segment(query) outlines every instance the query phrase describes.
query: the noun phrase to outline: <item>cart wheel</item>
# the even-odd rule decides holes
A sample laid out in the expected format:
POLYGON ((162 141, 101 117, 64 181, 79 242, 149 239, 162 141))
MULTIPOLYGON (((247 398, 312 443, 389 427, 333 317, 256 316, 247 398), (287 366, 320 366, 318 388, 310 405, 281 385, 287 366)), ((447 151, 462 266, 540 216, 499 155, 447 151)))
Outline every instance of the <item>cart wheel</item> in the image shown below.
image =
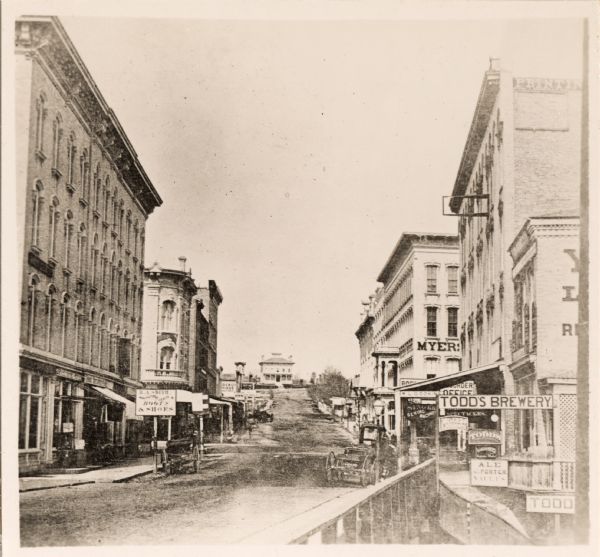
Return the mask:
POLYGON ((336 459, 334 453, 331 451, 327 457, 326 464, 326 479, 328 484, 332 484, 337 479, 334 468, 336 459))

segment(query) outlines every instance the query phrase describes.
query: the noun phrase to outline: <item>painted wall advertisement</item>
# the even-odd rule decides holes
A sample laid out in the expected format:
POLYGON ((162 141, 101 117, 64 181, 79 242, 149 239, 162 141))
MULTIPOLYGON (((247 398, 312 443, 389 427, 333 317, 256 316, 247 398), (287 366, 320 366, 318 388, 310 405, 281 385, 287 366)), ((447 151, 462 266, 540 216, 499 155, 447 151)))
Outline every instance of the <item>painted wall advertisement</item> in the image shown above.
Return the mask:
POLYGON ((470 471, 471 485, 476 486, 483 486, 504 487, 508 487, 508 460, 503 460, 471 459, 470 464, 470 471))
POLYGON ((176 390, 146 389, 138 389, 136 393, 136 415, 141 416, 172 416, 176 415, 176 390))

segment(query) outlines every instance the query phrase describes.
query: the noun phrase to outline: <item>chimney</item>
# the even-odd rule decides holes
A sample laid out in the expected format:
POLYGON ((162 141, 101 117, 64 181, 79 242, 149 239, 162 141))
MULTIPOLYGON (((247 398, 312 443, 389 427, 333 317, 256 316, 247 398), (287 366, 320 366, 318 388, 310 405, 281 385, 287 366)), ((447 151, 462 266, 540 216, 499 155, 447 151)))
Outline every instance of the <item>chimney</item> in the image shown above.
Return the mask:
POLYGON ((187 260, 185 256, 180 256, 178 258, 180 265, 180 270, 184 272, 185 272, 186 268, 186 262, 187 260))
POLYGON ((500 71, 501 70, 500 63, 500 58, 490 57, 489 60, 489 71, 496 72, 500 71))

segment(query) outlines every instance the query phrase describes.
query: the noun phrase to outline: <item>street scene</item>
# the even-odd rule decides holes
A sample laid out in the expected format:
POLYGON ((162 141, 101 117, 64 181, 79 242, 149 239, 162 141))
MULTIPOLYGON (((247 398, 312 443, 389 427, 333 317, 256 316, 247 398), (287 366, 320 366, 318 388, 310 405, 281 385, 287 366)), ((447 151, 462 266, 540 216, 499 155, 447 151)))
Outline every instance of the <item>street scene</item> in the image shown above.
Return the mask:
POLYGON ((16 228, 5 268, 15 271, 15 291, 5 298, 14 314, 2 337, 19 349, 3 351, 3 419, 13 442, 3 449, 3 477, 19 495, 3 502, 3 512, 18 522, 2 539, 3 549, 112 546, 376 544, 561 546, 590 544, 591 449, 596 431, 589 423, 589 243, 590 101, 590 21, 584 10, 552 19, 499 15, 481 2, 482 18, 460 19, 446 6, 435 17, 344 17, 342 8, 330 18, 206 15, 123 16, 16 12, 5 17, 14 33, 14 81, 14 170, 16 228))

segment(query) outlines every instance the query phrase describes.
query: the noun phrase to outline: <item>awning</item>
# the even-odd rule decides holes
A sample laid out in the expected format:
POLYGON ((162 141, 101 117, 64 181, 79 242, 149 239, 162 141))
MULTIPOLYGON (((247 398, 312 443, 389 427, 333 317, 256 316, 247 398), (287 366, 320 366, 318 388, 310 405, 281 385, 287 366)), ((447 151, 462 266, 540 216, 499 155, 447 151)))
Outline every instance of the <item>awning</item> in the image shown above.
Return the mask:
POLYGON ((396 388, 396 390, 405 391, 437 391, 454 386, 464 381, 472 380, 476 383, 478 394, 498 394, 502 393, 503 379, 501 368, 504 364, 501 360, 488 365, 461 371, 451 374, 425 380, 415 383, 396 388))
POLYGON ((91 385, 92 388, 108 399, 121 403, 125 405, 125 411, 126 419, 143 420, 143 417, 136 415, 136 407, 135 403, 109 389, 102 387, 91 385))
POLYGON ((393 396, 394 394, 394 390, 390 388, 386 387, 378 387, 374 389, 373 388, 372 395, 379 396, 393 396))
POLYGON ((209 399, 209 404, 211 405, 215 405, 230 406, 231 403, 215 399, 211 397, 209 399))

